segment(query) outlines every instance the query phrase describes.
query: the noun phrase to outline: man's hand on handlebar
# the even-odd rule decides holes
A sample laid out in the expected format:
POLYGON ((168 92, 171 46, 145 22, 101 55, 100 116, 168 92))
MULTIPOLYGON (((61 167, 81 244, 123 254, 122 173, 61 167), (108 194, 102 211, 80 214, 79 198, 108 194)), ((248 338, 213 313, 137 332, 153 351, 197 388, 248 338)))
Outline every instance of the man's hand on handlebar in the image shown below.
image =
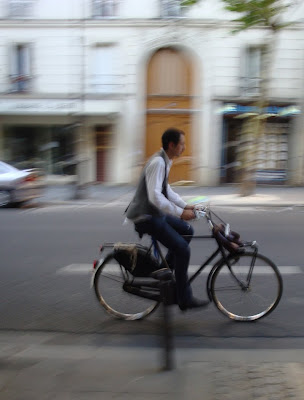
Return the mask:
POLYGON ((187 209, 188 206, 187 205, 184 209, 182 214, 181 215, 181 219, 186 220, 190 220, 195 219, 196 216, 195 215, 194 210, 193 212, 194 206, 193 209, 187 209))
POLYGON ((198 205, 186 205, 181 215, 181 219, 186 220, 200 219, 201 217, 205 216, 206 212, 206 206, 198 205))

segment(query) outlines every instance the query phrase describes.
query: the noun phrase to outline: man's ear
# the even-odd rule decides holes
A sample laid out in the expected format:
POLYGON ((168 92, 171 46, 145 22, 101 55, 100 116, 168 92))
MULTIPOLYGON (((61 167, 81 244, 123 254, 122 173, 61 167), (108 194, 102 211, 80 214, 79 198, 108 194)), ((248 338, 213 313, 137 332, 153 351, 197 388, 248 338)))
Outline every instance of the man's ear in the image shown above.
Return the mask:
POLYGON ((169 142, 168 146, 169 150, 174 150, 176 146, 175 146, 174 142, 169 142))

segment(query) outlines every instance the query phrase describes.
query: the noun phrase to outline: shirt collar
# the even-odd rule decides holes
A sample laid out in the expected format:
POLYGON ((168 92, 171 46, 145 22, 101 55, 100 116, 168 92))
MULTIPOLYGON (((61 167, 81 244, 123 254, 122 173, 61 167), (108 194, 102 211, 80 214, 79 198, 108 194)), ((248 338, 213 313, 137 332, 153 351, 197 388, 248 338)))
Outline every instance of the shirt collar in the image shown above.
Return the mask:
POLYGON ((167 154, 163 148, 161 148, 161 150, 163 153, 165 157, 167 165, 170 167, 171 167, 173 160, 169 159, 168 155, 167 154))

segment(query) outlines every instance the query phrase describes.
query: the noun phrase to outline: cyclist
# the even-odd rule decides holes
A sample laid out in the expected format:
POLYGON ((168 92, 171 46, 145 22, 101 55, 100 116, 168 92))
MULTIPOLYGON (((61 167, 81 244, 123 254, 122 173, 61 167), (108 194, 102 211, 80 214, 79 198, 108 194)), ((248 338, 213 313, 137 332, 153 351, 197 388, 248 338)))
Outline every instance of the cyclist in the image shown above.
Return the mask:
POLYGON ((188 276, 187 272, 190 258, 190 248, 189 244, 194 232, 192 226, 187 222, 195 218, 194 206, 187 205, 179 195, 173 191, 168 182, 168 176, 172 163, 173 158, 180 156, 185 149, 185 133, 175 128, 170 128, 165 131, 162 136, 162 149, 150 158, 144 168, 142 173, 134 196, 126 211, 126 217, 134 222, 136 231, 140 234, 148 233, 167 248, 168 252, 166 258, 170 268, 174 269, 176 281, 177 302, 181 310, 193 308, 203 307, 209 304, 209 301, 204 300, 200 300, 194 297, 188 280, 188 276))

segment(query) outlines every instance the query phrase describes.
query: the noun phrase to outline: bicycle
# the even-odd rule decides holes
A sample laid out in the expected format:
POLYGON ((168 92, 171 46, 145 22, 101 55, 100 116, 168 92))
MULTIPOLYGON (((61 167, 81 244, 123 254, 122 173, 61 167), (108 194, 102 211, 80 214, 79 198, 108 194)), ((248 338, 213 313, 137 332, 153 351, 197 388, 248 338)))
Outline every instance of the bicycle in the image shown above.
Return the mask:
MULTIPOLYGON (((199 205, 195 209, 197 219, 205 217, 212 233, 208 235, 195 235, 192 239, 212 239, 216 241, 217 248, 189 279, 190 284, 213 260, 220 256, 211 269, 206 280, 206 289, 209 298, 221 313, 235 321, 254 321, 269 315, 278 305, 282 295, 283 287, 282 277, 276 265, 268 258, 258 253, 258 244, 254 241, 242 241, 239 234, 230 230, 230 225, 226 223, 207 206, 199 205), (214 218, 218 219, 221 223, 216 225, 214 218)), ((160 292, 161 279, 170 280, 172 293, 174 292, 174 277, 166 262, 160 248, 159 243, 152 238, 150 247, 145 247, 138 244, 123 244, 105 243, 101 248, 101 252, 106 248, 112 247, 112 251, 104 258, 94 261, 94 273, 92 282, 98 301, 110 315, 126 320, 138 320, 146 317, 156 310, 161 301, 160 292), (153 254, 153 249, 160 258, 159 262, 153 254), (129 301, 128 296, 134 297, 136 301, 129 301)), ((177 303, 173 298, 171 303, 177 303)))

